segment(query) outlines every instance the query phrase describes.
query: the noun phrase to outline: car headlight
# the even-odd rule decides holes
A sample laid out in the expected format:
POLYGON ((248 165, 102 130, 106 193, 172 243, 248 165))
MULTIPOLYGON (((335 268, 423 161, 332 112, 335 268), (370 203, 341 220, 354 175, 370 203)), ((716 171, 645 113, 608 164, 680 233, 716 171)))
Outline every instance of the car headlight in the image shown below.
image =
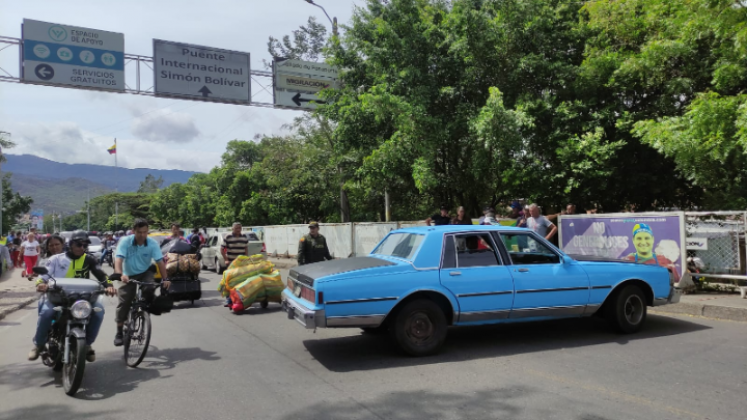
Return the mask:
POLYGON ((92 309, 91 305, 88 301, 82 300, 78 300, 72 305, 71 310, 72 316, 77 319, 85 319, 89 317, 91 313, 92 309))

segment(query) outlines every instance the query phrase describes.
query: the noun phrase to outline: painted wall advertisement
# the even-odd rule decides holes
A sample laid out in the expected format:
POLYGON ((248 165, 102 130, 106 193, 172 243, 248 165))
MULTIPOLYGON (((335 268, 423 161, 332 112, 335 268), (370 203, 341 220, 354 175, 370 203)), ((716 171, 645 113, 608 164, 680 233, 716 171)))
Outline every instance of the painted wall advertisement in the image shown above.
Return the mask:
POLYGON ((592 215, 576 215, 560 216, 560 239, 561 249, 569 255, 586 255, 625 260, 643 264, 656 264, 673 269, 677 283, 684 273, 685 249, 683 244, 684 236, 684 213, 667 213, 648 216, 644 214, 626 214, 592 215))
POLYGON ((31 214, 31 227, 37 227, 37 228, 39 232, 43 232, 43 225, 44 213, 42 209, 38 209, 40 210, 35 210, 31 211, 30 216, 31 214))

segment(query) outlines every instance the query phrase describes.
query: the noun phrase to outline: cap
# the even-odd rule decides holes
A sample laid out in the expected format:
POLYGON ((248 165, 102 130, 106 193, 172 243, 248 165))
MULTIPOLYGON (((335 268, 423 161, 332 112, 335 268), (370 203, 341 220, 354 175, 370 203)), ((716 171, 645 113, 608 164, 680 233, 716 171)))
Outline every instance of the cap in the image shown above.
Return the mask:
POLYGON ((315 221, 311 221, 310 223, 309 221, 309 228, 315 227, 317 228, 319 227, 319 223, 315 221))
POLYGON ((441 205, 440 208, 440 210, 448 210, 448 207, 445 205, 441 205))

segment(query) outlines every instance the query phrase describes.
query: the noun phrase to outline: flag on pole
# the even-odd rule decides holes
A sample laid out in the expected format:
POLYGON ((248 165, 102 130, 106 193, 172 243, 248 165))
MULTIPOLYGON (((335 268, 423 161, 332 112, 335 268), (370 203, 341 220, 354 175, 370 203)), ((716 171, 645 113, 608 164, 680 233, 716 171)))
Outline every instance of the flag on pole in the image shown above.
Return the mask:
POLYGON ((117 150, 116 144, 107 149, 107 150, 109 153, 110 154, 116 154, 116 148, 117 150))

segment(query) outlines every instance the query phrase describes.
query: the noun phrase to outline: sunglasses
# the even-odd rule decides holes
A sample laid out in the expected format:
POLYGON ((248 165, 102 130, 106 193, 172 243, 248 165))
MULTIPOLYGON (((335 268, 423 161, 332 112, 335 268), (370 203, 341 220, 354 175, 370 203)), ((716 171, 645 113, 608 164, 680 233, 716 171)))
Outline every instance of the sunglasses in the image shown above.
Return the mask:
POLYGON ((73 246, 81 247, 85 248, 88 247, 89 243, 85 242, 77 241, 75 241, 71 243, 73 246))

